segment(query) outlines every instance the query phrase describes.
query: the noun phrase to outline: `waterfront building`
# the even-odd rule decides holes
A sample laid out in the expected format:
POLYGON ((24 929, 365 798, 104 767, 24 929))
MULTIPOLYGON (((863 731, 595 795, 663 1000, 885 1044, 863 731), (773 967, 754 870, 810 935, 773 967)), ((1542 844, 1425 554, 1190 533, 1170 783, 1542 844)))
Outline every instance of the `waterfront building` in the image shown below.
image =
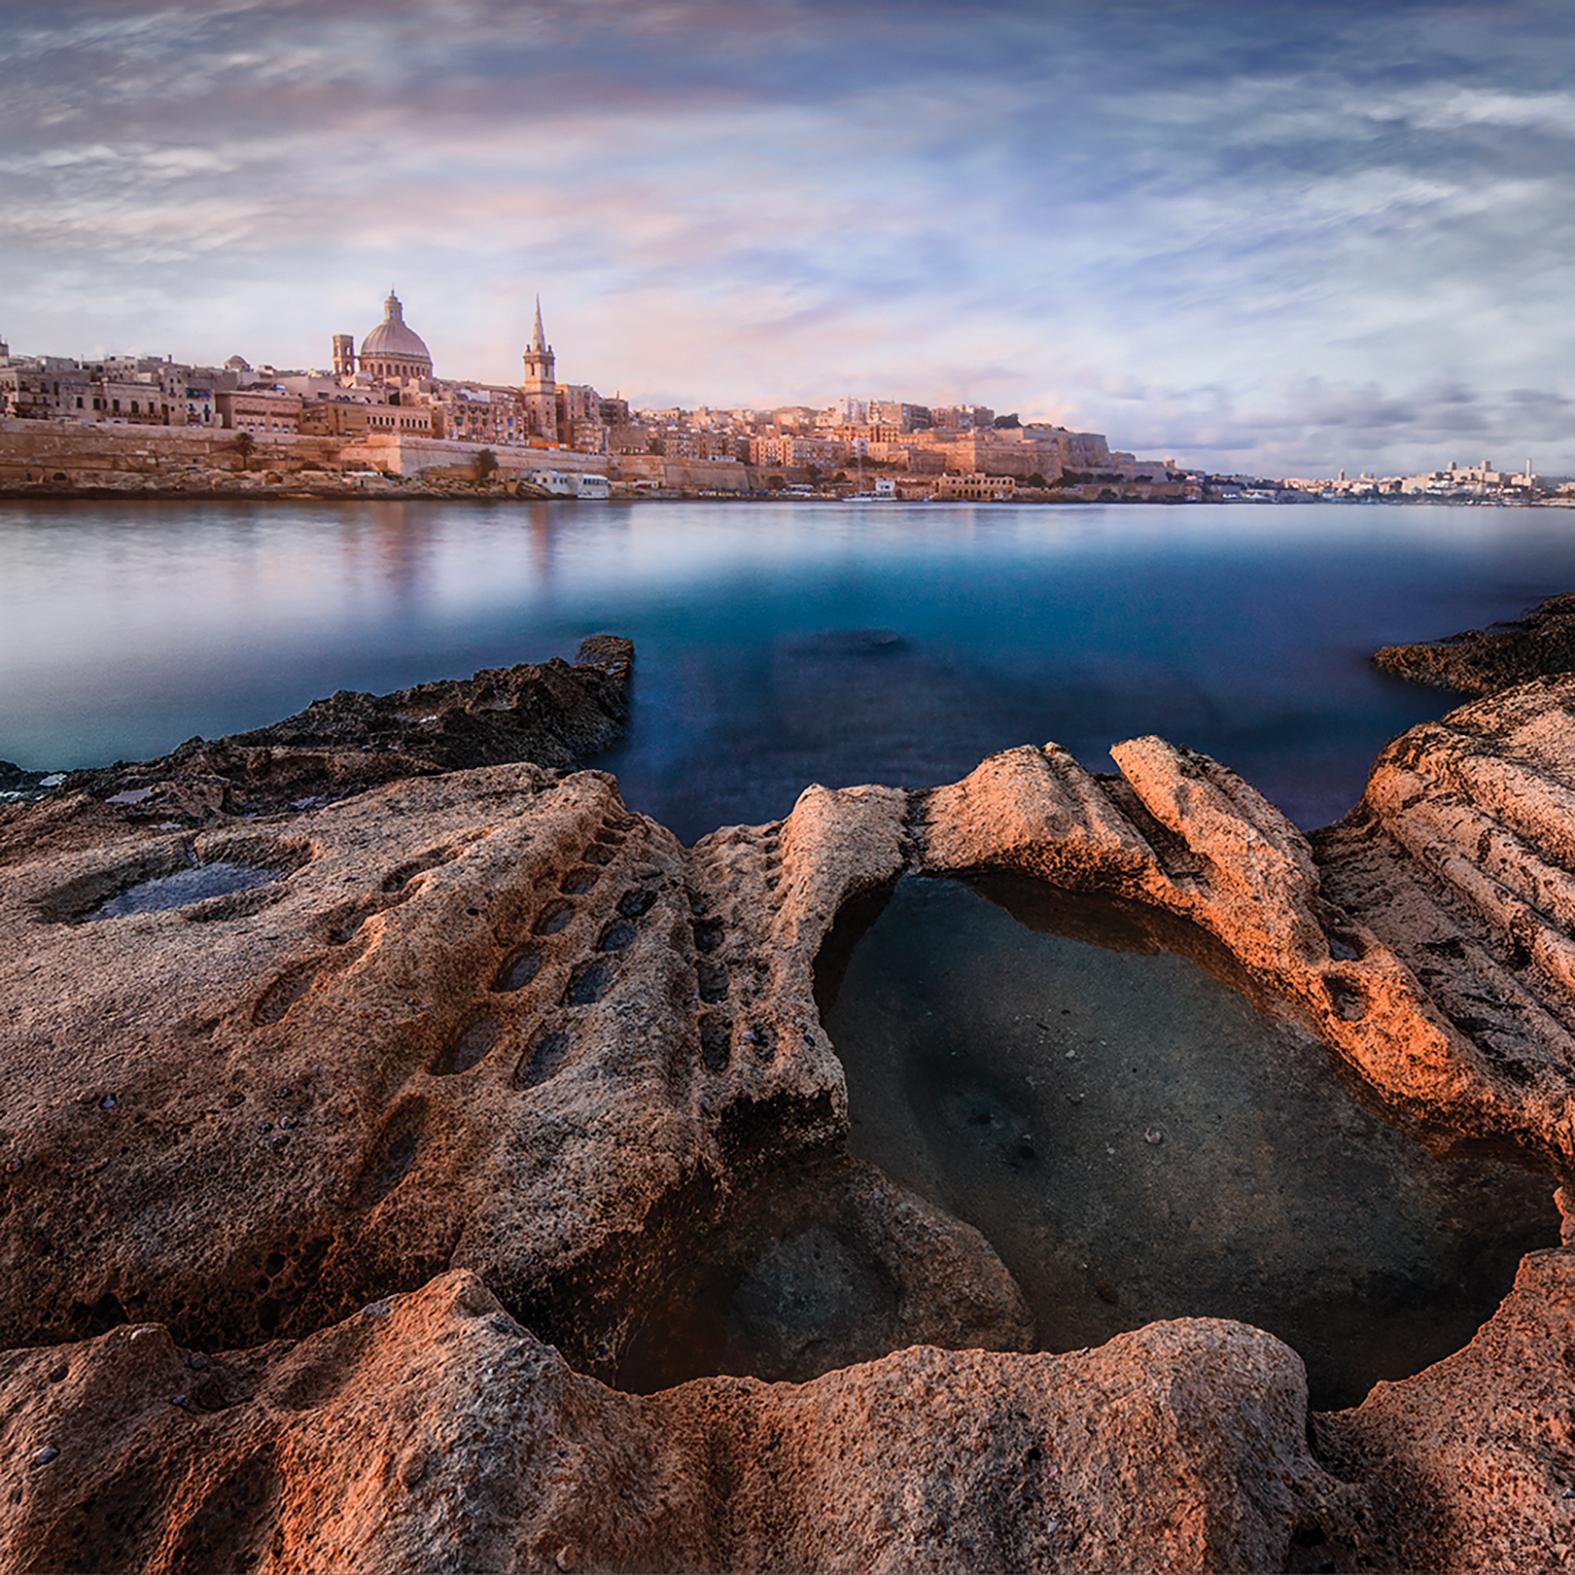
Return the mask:
POLYGON ((495 447, 522 444, 525 436, 525 418, 519 390, 496 385, 467 383, 459 385, 448 385, 441 397, 444 416, 445 435, 460 441, 473 442, 495 447))
POLYGON ((1010 501, 1015 494, 1016 482, 1012 477, 993 476, 976 472, 968 474, 944 474, 936 480, 933 496, 938 500, 951 501, 1010 501))
POLYGON ((266 434, 302 433, 348 439, 414 435, 497 449, 536 447, 693 464, 739 464, 804 475, 876 465, 928 489, 943 474, 962 479, 945 484, 958 497, 1001 491, 969 478, 1090 485, 1168 483, 1167 466, 1110 450, 1104 436, 995 416, 989 407, 965 404, 931 407, 907 401, 846 396, 826 406, 790 405, 769 409, 696 407, 633 411, 623 396, 603 397, 592 385, 557 382, 555 351, 546 334, 538 295, 517 386, 438 378, 425 341, 405 319, 403 302, 391 288, 380 320, 359 345, 349 333, 333 334, 329 370, 281 370, 234 355, 219 368, 178 365, 170 358, 116 356, 93 362, 0 354, 0 414, 41 419, 220 428, 266 434))
POLYGON ((556 427, 559 438, 581 452, 607 453, 608 427, 602 416, 603 400, 596 389, 589 385, 571 385, 559 383, 556 387, 556 427))
POLYGON ((372 406, 368 402, 345 397, 329 397, 303 401, 299 421, 299 431, 311 435, 352 439, 365 437, 371 429, 372 406))
POLYGON ((749 461, 756 466, 812 466, 827 468, 844 462, 850 456, 847 444, 835 437, 805 436, 780 434, 755 437, 748 440, 749 461))

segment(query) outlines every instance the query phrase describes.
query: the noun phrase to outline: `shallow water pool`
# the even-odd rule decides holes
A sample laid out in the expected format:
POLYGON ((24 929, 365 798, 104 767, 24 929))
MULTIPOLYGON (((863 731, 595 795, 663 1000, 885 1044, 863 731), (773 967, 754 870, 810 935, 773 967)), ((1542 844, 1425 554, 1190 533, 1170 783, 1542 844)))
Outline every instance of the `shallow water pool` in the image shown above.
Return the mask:
MULTIPOLYGON (((1380 1117, 1308 1030, 1264 1013, 1192 957, 1156 949, 1155 921, 1132 910, 1070 901, 1028 881, 959 882, 908 878, 862 935, 856 915, 826 949, 820 971, 823 1017, 847 1073, 853 1152, 980 1229, 1009 1266, 1033 1308, 1043 1349, 1087 1347, 1156 1319, 1198 1315, 1240 1318, 1282 1337, 1305 1358, 1314 1405, 1326 1408, 1358 1402, 1376 1379, 1404 1377, 1465 1344, 1509 1288, 1521 1253, 1559 1240, 1550 1179, 1480 1148, 1431 1149, 1380 1117)), ((1206 939, 1180 932, 1167 938, 1220 967, 1206 939)))

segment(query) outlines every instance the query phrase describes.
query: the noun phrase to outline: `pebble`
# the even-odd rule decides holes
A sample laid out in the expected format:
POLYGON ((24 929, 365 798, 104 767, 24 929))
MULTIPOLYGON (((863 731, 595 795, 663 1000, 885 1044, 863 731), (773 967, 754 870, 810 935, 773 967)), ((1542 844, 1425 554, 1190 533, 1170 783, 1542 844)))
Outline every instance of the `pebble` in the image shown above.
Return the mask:
POLYGON ((558 1570, 565 1572, 575 1570, 578 1560, 577 1550, 571 1545, 566 1544, 558 1550, 555 1556, 555 1563, 558 1570))
POLYGON ((1145 1143, 1151 1146, 1157 1146, 1164 1141, 1164 1134, 1161 1128, 1155 1127, 1148 1127, 1143 1134, 1145 1143))
POLYGON ((180 1394, 171 1398, 171 1404, 177 1407, 184 1409, 189 1406, 189 1397, 185 1394, 180 1394))
POLYGON ((101 1099, 99 1103, 100 1108, 107 1111, 116 1108, 118 1102, 115 1095, 111 1093, 107 1093, 101 1099))
POLYGON ((45 1445, 37 1450, 32 1457, 32 1463, 36 1465, 47 1465, 58 1457, 59 1451, 54 1445, 45 1445))
POLYGON ((206 1354, 199 1352, 194 1352, 187 1357, 187 1366, 193 1370, 200 1371, 207 1369, 210 1364, 210 1359, 206 1354))

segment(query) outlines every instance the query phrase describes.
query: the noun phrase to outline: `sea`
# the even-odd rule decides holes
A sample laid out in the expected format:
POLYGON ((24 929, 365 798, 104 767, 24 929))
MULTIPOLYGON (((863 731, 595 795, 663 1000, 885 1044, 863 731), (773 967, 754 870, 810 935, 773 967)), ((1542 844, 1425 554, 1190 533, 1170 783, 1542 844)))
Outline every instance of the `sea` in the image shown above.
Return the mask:
POLYGON ((1560 510, 1374 504, 1065 506, 799 502, 172 501, 168 499, 0 502, 0 758, 42 771, 154 756, 186 739, 258 727, 339 688, 379 691, 572 652, 583 635, 604 630, 632 637, 638 651, 627 739, 597 764, 617 773, 627 802, 692 840, 719 826, 778 818, 808 783, 933 785, 957 778, 998 748, 1055 739, 1094 769, 1109 769, 1112 742, 1152 732, 1205 751, 1237 770, 1308 829, 1336 819, 1358 799, 1372 757, 1393 736, 1459 699, 1397 680, 1371 666, 1373 649, 1510 618, 1546 594, 1575 588, 1575 514, 1560 510))

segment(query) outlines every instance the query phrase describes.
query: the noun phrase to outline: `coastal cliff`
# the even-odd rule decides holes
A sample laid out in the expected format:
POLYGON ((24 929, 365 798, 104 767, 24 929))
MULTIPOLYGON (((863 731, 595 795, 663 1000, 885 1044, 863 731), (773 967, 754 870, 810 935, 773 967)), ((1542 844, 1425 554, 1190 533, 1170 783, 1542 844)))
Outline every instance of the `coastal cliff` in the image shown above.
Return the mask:
POLYGON ((906 874, 1016 873, 1080 899, 1121 899, 1211 941, 1254 997, 1306 1022, 1398 1123, 1515 1146, 1561 1177, 1575 1162, 1574 676, 1528 683, 1413 730, 1385 749, 1352 816, 1310 839, 1224 765, 1155 737, 1116 745, 1117 775, 1094 776, 1055 744, 1006 750, 937 789, 808 787, 782 822, 719 830, 690 847, 623 804, 613 777, 574 766, 617 731, 631 653, 605 641, 565 664, 375 698, 336 696, 273 728, 72 782, 44 801, 0 811, 4 1089, 0 1096, 0 1420, 16 1488, 0 1512, 0 1561, 19 1568, 155 1569, 1237 1569, 1552 1568, 1570 1562, 1572 1249, 1529 1254, 1505 1303, 1461 1352, 1340 1412, 1310 1415, 1302 1360, 1271 1334, 1213 1317, 1153 1324, 1088 1351, 1041 1353, 1022 1294, 983 1235, 850 1155, 846 1079, 817 1007, 814 969, 840 916, 906 874), (747 1361, 695 1372, 696 1353, 737 1348, 737 1331, 705 1324, 704 1274, 719 1266, 759 1287, 747 1361))

